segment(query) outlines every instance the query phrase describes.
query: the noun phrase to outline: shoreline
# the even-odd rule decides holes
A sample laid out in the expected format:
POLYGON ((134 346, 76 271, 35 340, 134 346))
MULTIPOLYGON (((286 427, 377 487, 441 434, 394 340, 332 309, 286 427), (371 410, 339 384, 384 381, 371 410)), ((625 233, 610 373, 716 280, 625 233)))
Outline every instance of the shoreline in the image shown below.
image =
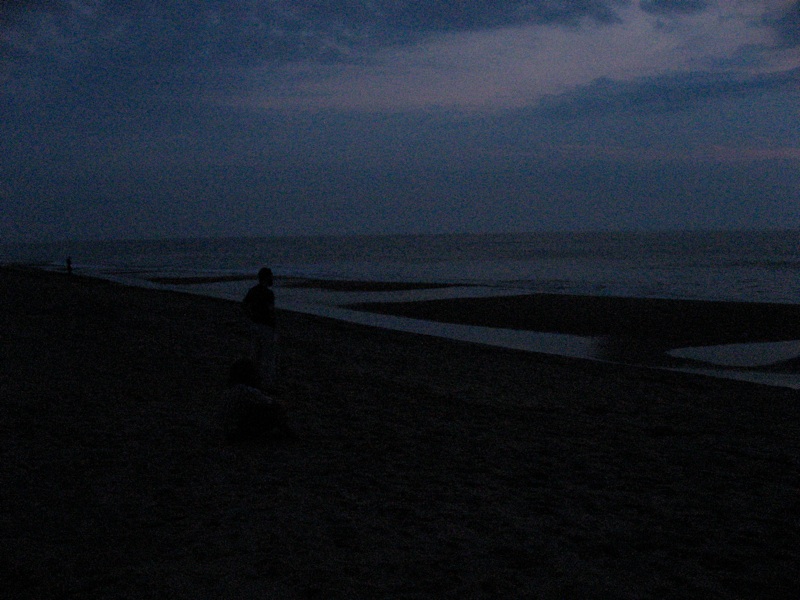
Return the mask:
MULTIPOLYGON (((539 353, 689 372, 800 390, 800 305, 787 303, 539 293, 522 293, 475 285, 404 281, 334 280, 277 275, 278 308, 389 329, 539 353)), ((255 280, 253 274, 159 277, 127 280, 94 275, 118 283, 199 294, 210 297, 238 300, 255 280)))
POLYGON ((674 347, 791 340, 800 338, 800 305, 767 303, 707 301, 700 300, 545 294, 525 294, 499 297, 428 300, 409 302, 379 302, 350 304, 349 309, 466 325, 599 337, 645 340, 674 347))
POLYGON ((798 586, 800 515, 800 404, 797 392, 695 375, 510 350, 358 325, 280 310, 279 399, 286 403, 300 442, 266 446, 224 447, 212 435, 228 366, 249 350, 247 328, 236 302, 60 274, 0 268, 2 338, 0 440, 3 455, 1 576, 14 598, 44 598, 70 594, 99 597, 253 597, 311 598, 530 597, 739 597, 743 594, 788 597, 798 586))
POLYGON ((529 348, 533 351, 555 345, 548 340, 537 342, 537 337, 563 337, 564 354, 598 360, 660 368, 705 369, 710 375, 715 369, 722 378, 731 373, 744 378, 749 371, 767 383, 769 373, 779 374, 774 384, 800 388, 800 305, 790 304, 646 298, 586 296, 551 294, 525 294, 475 298, 454 298, 400 302, 366 302, 347 304, 347 309, 389 316, 423 320, 436 323, 483 328, 487 331, 530 332, 529 348), (587 349, 576 352, 571 350, 575 336, 591 346, 587 349), (797 381, 788 382, 787 375, 797 374, 797 381))
MULTIPOLYGON (((522 293, 473 285, 407 281, 334 280, 276 275, 275 288, 278 293, 278 308, 382 328, 538 353, 680 371, 800 390, 800 305, 790 303, 541 293, 522 293)), ((88 276, 127 285, 182 292, 237 301, 255 280, 253 274, 121 278, 97 274, 88 276)))
MULTIPOLYGON (((274 276, 275 284, 285 288, 310 288, 330 291, 353 292, 383 292, 438 289, 458 287, 473 287, 465 284, 461 284, 414 282, 393 282, 320 279, 305 277, 274 276)), ((247 281, 254 283, 258 281, 257 276, 249 275, 213 275, 209 276, 168 276, 148 277, 144 280, 158 284, 184 286, 247 281)))

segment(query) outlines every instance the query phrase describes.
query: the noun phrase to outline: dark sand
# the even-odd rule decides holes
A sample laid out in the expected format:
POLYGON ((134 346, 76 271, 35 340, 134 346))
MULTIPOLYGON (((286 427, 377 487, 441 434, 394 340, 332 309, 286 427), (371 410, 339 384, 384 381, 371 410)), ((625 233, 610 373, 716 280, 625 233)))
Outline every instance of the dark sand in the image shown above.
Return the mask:
MULTIPOLYGON (((397 316, 477 326, 560 333, 603 338, 601 358, 623 362, 670 366, 688 366, 693 361, 671 358, 664 353, 669 350, 684 347, 742 343, 775 342, 800 339, 800 305, 782 304, 580 296, 546 294, 501 297, 430 300, 414 302, 353 303, 347 308, 397 316)), ((787 361, 786 367, 793 365, 798 361, 787 361)))
POLYGON ((248 350, 247 330, 235 302, 134 288, 74 276, 0 269, 0 453, 0 583, 7 598, 661 598, 792 598, 800 583, 800 397, 793 391, 698 376, 526 353, 369 328, 295 313, 280 312, 280 398, 288 405, 300 442, 269 446, 225 447, 213 435, 215 409, 228 366, 248 350))

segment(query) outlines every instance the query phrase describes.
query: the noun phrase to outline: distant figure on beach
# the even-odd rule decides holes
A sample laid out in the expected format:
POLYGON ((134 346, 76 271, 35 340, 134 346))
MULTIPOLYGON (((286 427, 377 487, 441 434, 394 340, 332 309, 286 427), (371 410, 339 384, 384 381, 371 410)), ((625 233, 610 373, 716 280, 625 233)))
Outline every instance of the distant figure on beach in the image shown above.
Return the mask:
POLYGON ((232 443, 244 441, 295 440, 297 436, 289 426, 286 409, 278 402, 266 394, 262 389, 257 365, 251 359, 239 359, 231 366, 227 388, 223 394, 221 422, 223 436, 226 441, 232 443))
POLYGON ((68 275, 72 275, 73 269, 71 256, 66 257, 66 270, 68 275))
POLYGON ((243 301, 243 310, 252 323, 253 351, 253 359, 260 369, 260 376, 263 384, 269 387, 275 384, 276 372, 276 333, 275 310, 275 297, 271 287, 273 283, 273 275, 271 269, 264 267, 258 273, 259 283, 248 291, 243 301))

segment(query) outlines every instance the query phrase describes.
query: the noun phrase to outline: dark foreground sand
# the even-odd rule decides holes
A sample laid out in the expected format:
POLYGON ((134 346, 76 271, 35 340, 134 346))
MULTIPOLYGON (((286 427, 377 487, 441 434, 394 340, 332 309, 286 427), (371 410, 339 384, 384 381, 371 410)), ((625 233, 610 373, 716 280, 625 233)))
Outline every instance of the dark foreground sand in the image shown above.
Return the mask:
POLYGON ((677 598, 792 597, 800 584, 800 399, 794 391, 682 374, 525 353, 367 328, 300 314, 281 313, 281 398, 288 406, 301 441, 284 445, 228 447, 214 438, 215 407, 229 364, 248 350, 246 330, 236 303, 115 285, 66 275, 0 269, 0 583, 7 598, 677 598))

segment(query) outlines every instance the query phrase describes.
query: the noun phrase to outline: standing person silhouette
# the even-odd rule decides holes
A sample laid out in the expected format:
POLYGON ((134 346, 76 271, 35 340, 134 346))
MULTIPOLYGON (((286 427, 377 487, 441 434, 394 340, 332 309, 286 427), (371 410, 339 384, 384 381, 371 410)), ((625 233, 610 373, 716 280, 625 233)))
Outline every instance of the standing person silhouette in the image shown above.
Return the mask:
POLYGON ((252 322, 253 350, 253 360, 258 365, 263 384, 268 387, 275 385, 276 369, 276 359, 275 295, 271 288, 273 284, 273 275, 271 269, 264 267, 258 273, 259 283, 248 291, 243 301, 243 310, 252 322))

